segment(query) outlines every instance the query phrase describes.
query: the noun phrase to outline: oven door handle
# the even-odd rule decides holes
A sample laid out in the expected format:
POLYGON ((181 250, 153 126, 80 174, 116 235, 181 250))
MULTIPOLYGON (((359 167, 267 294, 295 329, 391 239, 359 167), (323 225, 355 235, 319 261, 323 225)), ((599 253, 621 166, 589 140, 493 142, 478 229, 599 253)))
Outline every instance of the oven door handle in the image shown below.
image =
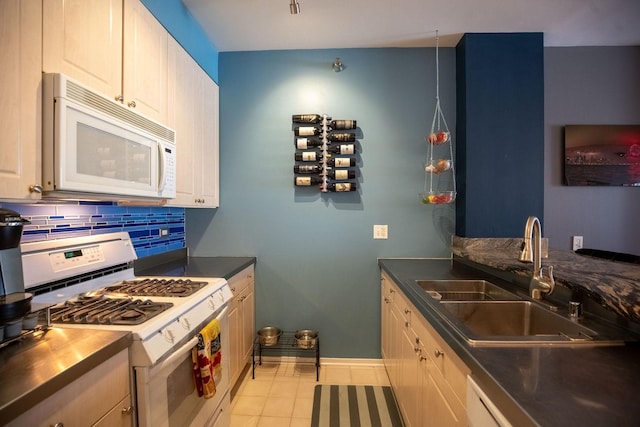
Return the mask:
POLYGON ((198 344, 198 335, 194 337, 176 351, 172 352, 173 353, 153 369, 161 372, 166 366, 172 365, 176 360, 182 359, 187 352, 191 352, 193 348, 198 344))

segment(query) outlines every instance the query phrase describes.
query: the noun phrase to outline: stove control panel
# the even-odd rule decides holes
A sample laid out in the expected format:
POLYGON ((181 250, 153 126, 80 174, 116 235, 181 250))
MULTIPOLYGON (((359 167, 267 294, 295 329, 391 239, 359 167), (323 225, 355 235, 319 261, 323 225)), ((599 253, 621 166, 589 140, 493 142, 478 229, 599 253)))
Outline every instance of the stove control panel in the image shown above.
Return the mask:
POLYGON ((49 258, 53 271, 56 272, 76 267, 82 265, 86 265, 97 262, 103 262, 105 259, 103 249, 98 245, 75 249, 52 252, 49 254, 49 258))

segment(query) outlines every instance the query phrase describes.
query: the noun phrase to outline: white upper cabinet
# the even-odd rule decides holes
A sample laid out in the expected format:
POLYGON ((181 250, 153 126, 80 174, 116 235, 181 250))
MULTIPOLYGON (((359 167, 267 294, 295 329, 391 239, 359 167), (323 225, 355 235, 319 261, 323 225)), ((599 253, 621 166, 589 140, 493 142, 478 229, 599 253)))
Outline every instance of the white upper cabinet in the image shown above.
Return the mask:
POLYGON ((219 206, 219 189, 218 178, 219 174, 218 151, 219 144, 218 123, 218 102, 219 92, 216 84, 174 39, 170 37, 169 46, 169 126, 175 129, 177 144, 177 196, 167 203, 174 206, 210 208, 219 206))
POLYGON ((44 0, 43 5, 43 72, 58 72, 63 73, 95 90, 111 97, 116 97, 122 93, 123 0, 44 0))
POLYGON ((41 127, 40 123, 41 113, 41 71, 42 43, 41 22, 42 18, 41 0, 1 0, 0 5, 0 69, 0 89, 2 93, 0 100, 0 127, 2 134, 0 141, 0 199, 39 200, 41 194, 37 191, 41 186, 41 127))
POLYGON ((167 120, 167 77, 168 33, 139 0, 45 0, 43 4, 43 71, 48 72, 58 72, 63 73, 95 90, 121 102, 141 114, 165 124, 167 120))

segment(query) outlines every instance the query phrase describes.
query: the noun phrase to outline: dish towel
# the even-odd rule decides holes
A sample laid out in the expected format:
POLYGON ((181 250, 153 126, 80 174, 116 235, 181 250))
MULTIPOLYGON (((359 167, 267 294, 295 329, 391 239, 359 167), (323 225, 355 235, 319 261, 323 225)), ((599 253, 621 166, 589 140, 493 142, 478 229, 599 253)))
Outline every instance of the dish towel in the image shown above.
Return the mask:
POLYGON ((220 375, 222 367, 221 362, 221 354, 220 327, 218 319, 214 319, 200 331, 198 338, 198 342, 192 350, 192 355, 194 378, 198 396, 203 397, 206 399, 213 397, 216 393, 215 376, 220 375))

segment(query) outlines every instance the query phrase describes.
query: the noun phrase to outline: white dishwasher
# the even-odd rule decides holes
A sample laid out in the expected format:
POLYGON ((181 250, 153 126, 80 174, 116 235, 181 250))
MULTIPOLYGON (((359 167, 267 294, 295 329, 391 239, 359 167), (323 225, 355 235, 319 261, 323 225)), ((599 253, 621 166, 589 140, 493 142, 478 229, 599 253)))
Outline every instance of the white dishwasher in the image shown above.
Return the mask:
POLYGON ((467 375, 467 413, 468 423, 470 427, 511 427, 511 423, 508 421, 471 377, 467 375))

